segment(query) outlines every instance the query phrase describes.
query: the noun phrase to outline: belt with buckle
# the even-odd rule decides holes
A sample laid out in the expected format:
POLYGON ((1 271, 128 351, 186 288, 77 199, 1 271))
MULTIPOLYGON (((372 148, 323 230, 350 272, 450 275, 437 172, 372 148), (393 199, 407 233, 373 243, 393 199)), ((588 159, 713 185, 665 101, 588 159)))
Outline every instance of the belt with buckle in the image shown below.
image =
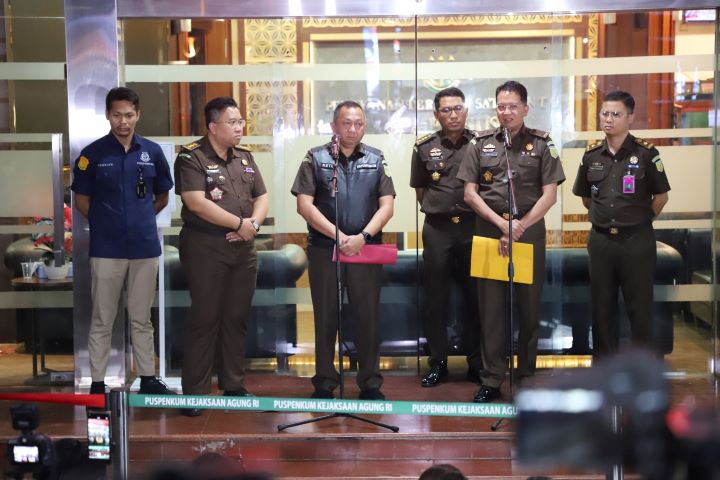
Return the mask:
POLYGON ((602 227, 593 225, 592 228, 596 232, 608 235, 615 236, 622 234, 629 234, 648 228, 648 225, 639 225, 623 227, 602 227))
MULTIPOLYGON (((503 219, 508 220, 510 220, 510 214, 507 212, 503 212, 501 215, 503 219)), ((523 213, 518 213, 517 215, 513 215, 513 219, 517 219, 517 220, 521 219, 524 215, 523 213)))
POLYGON ((474 220, 476 214, 472 213, 462 213, 462 214, 450 216, 441 214, 427 214, 425 218, 432 221, 437 220, 444 222, 448 221, 453 224, 459 224, 470 220, 474 220))

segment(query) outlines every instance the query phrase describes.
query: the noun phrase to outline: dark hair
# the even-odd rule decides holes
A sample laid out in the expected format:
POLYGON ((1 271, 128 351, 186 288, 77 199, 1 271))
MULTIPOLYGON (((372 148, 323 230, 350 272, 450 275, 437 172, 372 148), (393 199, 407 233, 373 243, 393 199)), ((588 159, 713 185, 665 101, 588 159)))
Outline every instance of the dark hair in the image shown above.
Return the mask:
POLYGON ((362 105, 355 101, 351 100, 347 100, 338 104, 335 108, 333 114, 333 123, 338 119, 339 113, 342 108, 357 108, 364 112, 362 105))
POLYGON ((635 101, 631 94, 627 92, 619 90, 615 90, 606 94, 602 102, 615 101, 619 101, 623 103, 627 109, 629 113, 634 113, 635 101))
POLYGON ((465 99, 465 94, 459 89, 455 87, 450 87, 442 90, 437 93, 434 98, 434 107, 435 111, 438 111, 440 104, 440 99, 444 97, 457 97, 461 98, 464 103, 465 99))
POLYGON ((496 88, 496 92, 495 93, 496 99, 501 91, 508 91, 513 92, 519 95, 522 103, 527 105, 527 100, 528 96, 526 87, 522 84, 516 81, 509 80, 511 81, 507 81, 496 88))
POLYGON ((133 90, 126 87, 117 87, 108 91, 105 102, 106 104, 106 111, 110 111, 112 107, 112 103, 116 101, 127 101, 131 103, 136 111, 140 110, 139 109, 139 97, 137 93, 133 90))
POLYGON ((419 480, 467 480, 467 478, 463 475, 461 471, 452 465, 448 464, 439 464, 428 468, 423 472, 419 478, 419 480))
POLYGON ((232 107, 239 108, 237 102, 231 97, 216 97, 207 102, 204 108, 204 111, 206 127, 209 127, 209 123, 216 121, 225 110, 232 107))

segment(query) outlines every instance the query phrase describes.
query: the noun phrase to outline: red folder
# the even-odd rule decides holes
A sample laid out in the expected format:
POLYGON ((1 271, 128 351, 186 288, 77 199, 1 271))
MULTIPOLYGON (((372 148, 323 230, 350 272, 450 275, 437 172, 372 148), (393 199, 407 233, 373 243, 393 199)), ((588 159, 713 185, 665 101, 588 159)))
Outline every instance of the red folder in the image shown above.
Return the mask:
MULTIPOLYGON (((348 256, 340 252, 340 263, 369 264, 396 264, 398 251, 396 245, 388 244, 365 244, 357 255, 348 256)), ((336 250, 333 255, 333 262, 336 261, 336 250)))

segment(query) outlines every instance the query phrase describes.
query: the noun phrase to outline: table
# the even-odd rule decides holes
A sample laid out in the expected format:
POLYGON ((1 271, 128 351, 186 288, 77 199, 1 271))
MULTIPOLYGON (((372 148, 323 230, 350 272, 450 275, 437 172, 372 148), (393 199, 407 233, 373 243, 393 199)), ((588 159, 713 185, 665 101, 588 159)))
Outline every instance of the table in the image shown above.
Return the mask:
MULTIPOLYGON (((52 373, 59 373, 45 367, 45 342, 42 333, 38 327, 35 308, 31 308, 31 346, 33 373, 33 383, 50 376, 50 381, 55 384, 60 383, 67 383, 67 379, 60 382, 52 381, 52 373), (40 344, 40 369, 43 374, 38 375, 38 353, 37 349, 38 339, 40 344)), ((73 283, 72 278, 57 279, 42 279, 35 277, 26 278, 24 277, 13 278, 11 282, 13 288, 19 290, 43 291, 54 290, 71 290, 73 283)), ((72 377, 72 372, 68 372, 72 377)))

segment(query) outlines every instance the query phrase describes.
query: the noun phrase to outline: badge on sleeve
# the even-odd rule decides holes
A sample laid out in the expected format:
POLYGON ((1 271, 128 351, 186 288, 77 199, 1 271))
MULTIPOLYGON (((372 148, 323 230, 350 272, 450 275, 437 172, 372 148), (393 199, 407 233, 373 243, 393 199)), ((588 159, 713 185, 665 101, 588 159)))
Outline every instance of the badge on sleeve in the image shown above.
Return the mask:
POLYGON ((660 157, 660 155, 656 155, 652 160, 658 172, 662 173, 663 171, 664 173, 664 166, 660 157))
POLYGON ((635 193, 635 176, 633 175, 627 175, 623 176, 623 193, 629 194, 631 193, 635 193))
POLYGON ((80 156, 80 157, 77 164, 79 170, 84 171, 88 168, 89 164, 89 160, 88 158, 84 156, 80 156))
POLYGON ((214 188, 214 189, 210 191, 210 195, 212 200, 215 201, 219 201, 223 198, 223 194, 222 190, 217 187, 214 188))
POLYGON ((551 157, 556 159, 560 156, 559 155, 558 151, 553 141, 551 140, 552 141, 548 141, 547 146, 548 146, 551 157))

